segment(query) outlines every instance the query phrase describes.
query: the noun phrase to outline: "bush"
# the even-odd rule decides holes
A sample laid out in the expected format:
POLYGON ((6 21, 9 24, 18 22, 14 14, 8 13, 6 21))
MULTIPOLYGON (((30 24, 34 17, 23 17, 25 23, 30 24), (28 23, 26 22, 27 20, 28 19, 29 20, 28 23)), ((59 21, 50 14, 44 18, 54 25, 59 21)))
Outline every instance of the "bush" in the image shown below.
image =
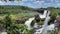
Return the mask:
POLYGON ((53 30, 51 31, 47 31, 47 34, 57 34, 59 32, 57 30, 53 30))

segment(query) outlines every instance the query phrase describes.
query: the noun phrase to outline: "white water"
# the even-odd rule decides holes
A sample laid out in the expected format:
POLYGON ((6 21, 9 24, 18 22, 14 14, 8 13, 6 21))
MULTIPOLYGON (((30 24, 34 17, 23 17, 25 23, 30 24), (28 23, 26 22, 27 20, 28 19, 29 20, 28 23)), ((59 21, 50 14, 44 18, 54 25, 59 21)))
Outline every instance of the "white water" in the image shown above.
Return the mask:
POLYGON ((37 30, 36 31, 34 34, 46 34, 47 31, 47 27, 48 27, 48 22, 50 18, 49 14, 51 13, 49 12, 46 14, 46 12, 44 13, 46 17, 45 21, 44 21, 43 27, 37 30), (47 16, 46 16, 47 15, 47 16), (37 33, 36 33, 37 32, 37 33))
POLYGON ((47 30, 48 22, 50 18, 49 14, 51 13, 49 11, 47 15, 47 16, 44 22, 42 33, 42 34, 46 34, 47 30))
POLYGON ((0 34, 7 34, 7 32, 3 32, 1 33, 0 34))
MULTIPOLYGON (((54 24, 48 25, 48 22, 50 18, 49 13, 50 15, 50 11, 48 14, 43 13, 45 14, 45 17, 42 18, 46 18, 44 22, 43 27, 41 28, 38 27, 37 23, 34 24, 34 28, 39 28, 35 30, 37 31, 33 34, 46 34, 47 30, 54 30, 54 26, 55 28, 54 24), (47 15, 47 16, 46 17, 46 15, 47 15)), ((31 23, 34 19, 34 16, 33 18, 29 18, 29 20, 24 23, 29 27, 26 29, 30 29, 28 30, 32 29, 30 25, 31 23)), ((40 17, 40 14, 39 15, 40 17)), ((41 17, 42 17, 42 16, 41 15, 41 17)))
POLYGON ((33 28, 38 28, 39 25, 36 23, 35 23, 33 28))
POLYGON ((49 19, 49 17, 47 17, 44 23, 43 27, 42 34, 45 34, 47 30, 48 23, 49 19))
POLYGON ((27 28, 28 30, 32 29, 30 25, 31 23, 35 18, 35 17, 31 18, 28 18, 30 19, 26 21, 25 24, 26 25, 29 27, 27 28))
MULTIPOLYGON (((55 27, 54 24, 50 24, 52 25, 47 26, 46 30, 54 30, 55 27)), ((41 34, 43 29, 44 28, 41 28, 37 30, 36 31, 34 34, 41 34)))
POLYGON ((55 26, 56 25, 52 24, 48 26, 47 29, 48 30, 54 30, 55 26))
POLYGON ((40 18, 46 18, 47 10, 46 11, 45 9, 44 14, 41 14, 39 13, 40 18))

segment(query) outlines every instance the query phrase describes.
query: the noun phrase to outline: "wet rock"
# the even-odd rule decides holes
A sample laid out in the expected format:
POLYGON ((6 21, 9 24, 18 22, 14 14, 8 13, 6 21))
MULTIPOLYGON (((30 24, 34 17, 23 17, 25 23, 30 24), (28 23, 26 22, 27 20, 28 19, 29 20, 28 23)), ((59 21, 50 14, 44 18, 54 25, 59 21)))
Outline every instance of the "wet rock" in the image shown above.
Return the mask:
POLYGON ((58 34, 60 34, 60 16, 59 14, 56 18, 55 25, 56 28, 57 26, 58 34))
POLYGON ((44 10, 38 10, 40 9, 36 10, 35 11, 42 14, 44 13, 44 10))
POLYGON ((23 19, 19 20, 15 20, 16 23, 19 24, 24 24, 27 19, 23 19))
POLYGON ((40 19, 39 15, 35 15, 35 18, 36 22, 40 22, 41 19, 40 19))

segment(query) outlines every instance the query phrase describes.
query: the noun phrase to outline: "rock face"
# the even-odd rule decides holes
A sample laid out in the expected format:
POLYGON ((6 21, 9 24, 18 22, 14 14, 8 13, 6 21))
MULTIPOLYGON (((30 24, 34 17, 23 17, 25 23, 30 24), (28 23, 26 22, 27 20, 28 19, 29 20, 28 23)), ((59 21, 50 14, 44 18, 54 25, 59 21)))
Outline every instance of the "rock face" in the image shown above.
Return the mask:
POLYGON ((60 22, 60 15, 56 17, 56 19, 59 23, 60 22))
POLYGON ((55 23, 56 27, 60 27, 60 15, 56 17, 56 22, 55 23))
POLYGON ((24 19, 20 20, 16 20, 14 21, 18 24, 24 24, 27 19, 24 19))
POLYGON ((41 19, 40 19, 39 15, 35 15, 35 18, 36 22, 40 22, 41 19))
POLYGON ((44 10, 34 10, 37 12, 43 14, 44 12, 44 10))
POLYGON ((58 30, 58 34, 60 34, 60 16, 59 14, 56 18, 55 25, 56 26, 58 30))

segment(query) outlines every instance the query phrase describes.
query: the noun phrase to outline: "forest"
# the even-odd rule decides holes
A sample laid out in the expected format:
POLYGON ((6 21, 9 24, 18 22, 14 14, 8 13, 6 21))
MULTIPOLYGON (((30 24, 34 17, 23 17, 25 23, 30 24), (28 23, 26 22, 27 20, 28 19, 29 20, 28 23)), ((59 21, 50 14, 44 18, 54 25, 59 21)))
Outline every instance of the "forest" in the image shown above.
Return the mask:
MULTIPOLYGON (((9 6, 0 6, 0 33, 4 31, 8 33, 6 34, 33 34, 34 33, 34 29, 30 30, 28 30, 26 25, 24 24, 26 20, 28 20, 30 18, 35 16, 36 14, 37 13, 33 10, 37 10, 37 9, 39 10, 49 10, 51 12, 51 16, 50 14, 51 18, 49 23, 52 23, 50 22, 54 21, 54 17, 58 15, 59 12, 60 14, 60 8, 58 6, 57 8, 53 7, 41 8, 33 9, 35 8, 31 8, 26 6, 11 6, 7 5, 9 6)), ((52 32, 48 31, 48 34, 50 32, 52 34, 57 34, 57 31, 55 30, 50 31, 52 32)), ((32 25, 33 25, 33 24, 32 23, 32 25)))

